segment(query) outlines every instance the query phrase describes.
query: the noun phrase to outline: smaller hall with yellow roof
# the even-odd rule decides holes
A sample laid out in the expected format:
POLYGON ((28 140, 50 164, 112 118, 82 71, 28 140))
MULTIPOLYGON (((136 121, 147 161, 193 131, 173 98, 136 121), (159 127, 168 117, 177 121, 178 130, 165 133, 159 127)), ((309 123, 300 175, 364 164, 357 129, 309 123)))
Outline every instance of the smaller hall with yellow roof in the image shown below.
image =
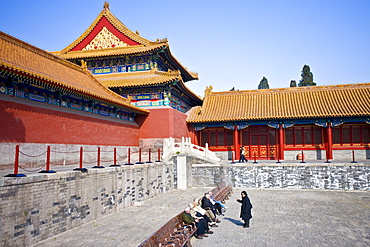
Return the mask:
POLYGON ((355 150, 359 159, 370 159, 370 83, 342 85, 297 87, 274 89, 264 89, 241 91, 213 92, 210 86, 205 91, 205 95, 202 106, 197 106, 193 108, 187 119, 187 123, 192 126, 195 142, 203 147, 207 142, 210 150, 225 154, 223 158, 230 157, 230 152, 233 150, 239 160, 239 147, 244 146, 246 159, 293 160, 303 151, 306 158, 315 160, 336 159, 351 159, 350 151, 355 150))

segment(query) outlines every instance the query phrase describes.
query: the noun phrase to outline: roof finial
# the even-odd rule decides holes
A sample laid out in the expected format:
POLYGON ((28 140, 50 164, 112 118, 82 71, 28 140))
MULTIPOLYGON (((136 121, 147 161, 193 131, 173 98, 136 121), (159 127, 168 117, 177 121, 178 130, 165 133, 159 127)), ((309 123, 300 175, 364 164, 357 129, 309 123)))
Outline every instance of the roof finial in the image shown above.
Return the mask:
POLYGON ((207 86, 205 90, 205 96, 209 96, 212 92, 213 86, 207 86))
POLYGON ((85 71, 87 68, 87 62, 83 60, 81 60, 81 66, 85 71))
POLYGON ((109 3, 105 1, 104 4, 104 8, 105 10, 109 10, 109 3))

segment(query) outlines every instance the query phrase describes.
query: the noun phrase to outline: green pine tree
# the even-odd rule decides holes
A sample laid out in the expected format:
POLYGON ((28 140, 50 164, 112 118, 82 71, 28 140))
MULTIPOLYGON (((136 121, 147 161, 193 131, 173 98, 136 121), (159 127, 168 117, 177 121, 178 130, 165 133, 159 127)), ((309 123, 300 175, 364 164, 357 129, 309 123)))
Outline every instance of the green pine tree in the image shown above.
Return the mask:
POLYGON ((258 89, 269 89, 269 87, 268 80, 264 77, 263 77, 258 86, 258 89))
POLYGON ((313 80, 313 75, 311 71, 310 73, 310 67, 308 65, 304 65, 302 71, 301 75, 302 79, 300 81, 298 85, 299 87, 306 86, 316 86, 316 84, 313 80))
POLYGON ((295 80, 291 80, 290 85, 290 87, 297 87, 297 84, 295 80))

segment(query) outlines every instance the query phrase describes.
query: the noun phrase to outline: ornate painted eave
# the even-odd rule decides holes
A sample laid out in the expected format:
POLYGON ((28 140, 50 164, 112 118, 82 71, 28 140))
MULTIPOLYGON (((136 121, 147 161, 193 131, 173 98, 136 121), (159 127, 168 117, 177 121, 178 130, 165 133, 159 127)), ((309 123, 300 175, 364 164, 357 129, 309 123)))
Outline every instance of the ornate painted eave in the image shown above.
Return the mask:
POLYGON ((186 122, 193 123, 226 122, 266 120, 302 119, 323 118, 360 117, 370 117, 370 83, 363 83, 361 84, 352 84, 328 86, 316 86, 291 88, 238 91, 216 92, 207 91, 201 108, 197 108, 197 111, 192 111, 186 122))
POLYGON ((19 74, 28 76, 46 82, 53 87, 57 86, 66 90, 76 92, 77 94, 84 95, 88 98, 92 98, 130 109, 135 112, 148 114, 148 111, 131 105, 129 100, 113 92, 104 86, 88 71, 86 67, 82 67, 67 61, 13 37, 0 31, 0 67, 6 70, 19 74))
POLYGON ((203 101, 200 97, 193 92, 187 87, 186 86, 183 81, 180 81, 177 85, 180 89, 182 92, 186 92, 186 93, 196 104, 201 105, 203 101))

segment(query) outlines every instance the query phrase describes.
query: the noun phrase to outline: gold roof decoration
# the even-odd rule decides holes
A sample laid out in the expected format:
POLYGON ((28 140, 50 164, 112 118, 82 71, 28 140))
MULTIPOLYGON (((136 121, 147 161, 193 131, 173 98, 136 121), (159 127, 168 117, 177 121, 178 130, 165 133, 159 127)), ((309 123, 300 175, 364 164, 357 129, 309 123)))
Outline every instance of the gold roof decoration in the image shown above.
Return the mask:
POLYGON ((81 60, 81 67, 85 70, 87 70, 87 62, 83 60, 81 60))
POLYGON ((99 100, 122 107, 127 108, 135 112, 144 113, 150 113, 147 110, 131 105, 127 99, 113 92, 103 85, 89 72, 84 68, 52 54, 13 37, 0 31, 0 67, 13 72, 27 75, 27 76, 36 78, 50 85, 55 85, 68 91, 73 91, 86 97, 99 100))
POLYGON ((201 108, 196 111, 192 111, 188 117, 187 122, 191 123, 214 122, 240 121, 263 120, 294 119, 336 117, 357 117, 370 116, 370 83, 363 83, 359 84, 353 84, 322 86, 298 87, 291 88, 236 91, 214 92, 206 94, 201 108))
POLYGON ((212 93, 213 86, 206 86, 206 89, 204 90, 205 94, 205 97, 211 95, 212 93))
POLYGON ((109 3, 105 1, 103 7, 104 9, 109 10, 109 3))
POLYGON ((121 40, 111 32, 104 26, 100 32, 90 41, 90 43, 85 46, 82 50, 88 50, 101 49, 119 47, 124 47, 129 45, 121 40))

